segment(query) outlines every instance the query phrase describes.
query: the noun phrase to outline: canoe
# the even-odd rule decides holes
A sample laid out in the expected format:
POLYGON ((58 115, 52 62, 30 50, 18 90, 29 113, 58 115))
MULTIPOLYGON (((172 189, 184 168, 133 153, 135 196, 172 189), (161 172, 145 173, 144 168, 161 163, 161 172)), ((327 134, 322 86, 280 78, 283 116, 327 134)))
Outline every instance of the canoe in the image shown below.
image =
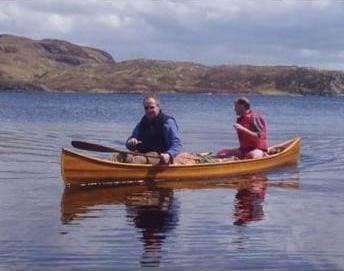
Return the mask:
POLYGON ((94 157, 63 148, 61 154, 61 173, 65 185, 76 185, 114 182, 118 183, 122 183, 130 181, 151 180, 161 181, 176 180, 207 179, 213 179, 252 173, 262 171, 281 166, 297 164, 300 152, 301 139, 297 137, 276 145, 269 147, 270 154, 262 158, 256 159, 235 160, 212 163, 203 163, 192 165, 158 165, 122 163, 94 157))

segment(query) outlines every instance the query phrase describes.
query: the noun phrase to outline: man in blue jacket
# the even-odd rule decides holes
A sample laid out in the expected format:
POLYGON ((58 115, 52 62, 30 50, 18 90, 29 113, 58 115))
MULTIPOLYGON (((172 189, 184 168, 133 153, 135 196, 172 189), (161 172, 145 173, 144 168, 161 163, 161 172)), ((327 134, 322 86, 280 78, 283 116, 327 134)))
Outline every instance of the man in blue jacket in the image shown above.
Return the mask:
POLYGON ((132 151, 137 151, 142 153, 153 152, 159 153, 161 162, 165 164, 173 163, 173 159, 180 153, 182 146, 178 131, 178 127, 174 118, 163 113, 160 108, 159 100, 156 97, 150 96, 145 97, 143 102, 145 113, 140 122, 136 126, 126 143, 127 148, 132 151))

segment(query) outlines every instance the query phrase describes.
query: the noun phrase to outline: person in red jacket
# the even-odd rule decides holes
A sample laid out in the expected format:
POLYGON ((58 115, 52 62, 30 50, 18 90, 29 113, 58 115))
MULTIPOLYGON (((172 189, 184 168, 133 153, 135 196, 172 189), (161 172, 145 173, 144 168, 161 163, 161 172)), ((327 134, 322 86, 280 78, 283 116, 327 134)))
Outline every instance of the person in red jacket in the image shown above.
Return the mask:
POLYGON ((216 158, 224 158, 233 156, 237 157, 241 159, 249 159, 260 158, 264 156, 267 151, 268 147, 267 132, 267 125, 265 119, 259 114, 255 112, 250 109, 250 101, 245 97, 241 97, 235 101, 234 108, 235 111, 238 116, 236 123, 233 126, 237 133, 240 145, 240 147, 235 149, 224 149, 218 152, 216 158))

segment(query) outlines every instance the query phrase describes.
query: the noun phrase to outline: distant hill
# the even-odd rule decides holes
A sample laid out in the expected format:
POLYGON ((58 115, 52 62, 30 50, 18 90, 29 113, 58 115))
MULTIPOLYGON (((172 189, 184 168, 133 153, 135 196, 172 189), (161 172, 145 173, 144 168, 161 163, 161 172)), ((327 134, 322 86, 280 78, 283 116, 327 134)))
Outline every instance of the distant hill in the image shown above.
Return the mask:
POLYGON ((208 66, 195 63, 152 60, 141 59, 116 62, 110 54, 100 50, 76 45, 65 41, 46 39, 38 41, 11 35, 0 35, 0 90, 13 90, 75 91, 114 92, 149 92, 195 93, 258 94, 285 95, 344 95, 344 72, 323 70, 292 66, 268 66, 234 65, 208 66))

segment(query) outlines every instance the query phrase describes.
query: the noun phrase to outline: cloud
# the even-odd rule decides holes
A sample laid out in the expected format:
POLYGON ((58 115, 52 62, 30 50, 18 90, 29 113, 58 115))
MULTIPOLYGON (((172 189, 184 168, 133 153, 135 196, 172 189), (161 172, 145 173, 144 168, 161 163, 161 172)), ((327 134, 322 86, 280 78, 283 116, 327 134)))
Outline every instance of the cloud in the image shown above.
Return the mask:
POLYGON ((48 28, 61 33, 70 33, 72 30, 73 24, 73 20, 64 16, 62 16, 58 14, 53 14, 49 16, 48 16, 47 20, 48 28))
POLYGON ((224 0, 182 1, 163 0, 159 1, 144 0, 120 1, 80 0, 37 0, 33 1, 0 1, 0 32, 16 34, 36 39, 47 38, 57 38, 105 50, 112 54, 117 61, 132 58, 149 58, 199 62, 206 64, 284 64, 344 69, 344 58, 341 52, 344 45, 343 29, 344 1, 320 0, 309 1, 289 0, 278 1, 264 0, 260 1, 224 0))

